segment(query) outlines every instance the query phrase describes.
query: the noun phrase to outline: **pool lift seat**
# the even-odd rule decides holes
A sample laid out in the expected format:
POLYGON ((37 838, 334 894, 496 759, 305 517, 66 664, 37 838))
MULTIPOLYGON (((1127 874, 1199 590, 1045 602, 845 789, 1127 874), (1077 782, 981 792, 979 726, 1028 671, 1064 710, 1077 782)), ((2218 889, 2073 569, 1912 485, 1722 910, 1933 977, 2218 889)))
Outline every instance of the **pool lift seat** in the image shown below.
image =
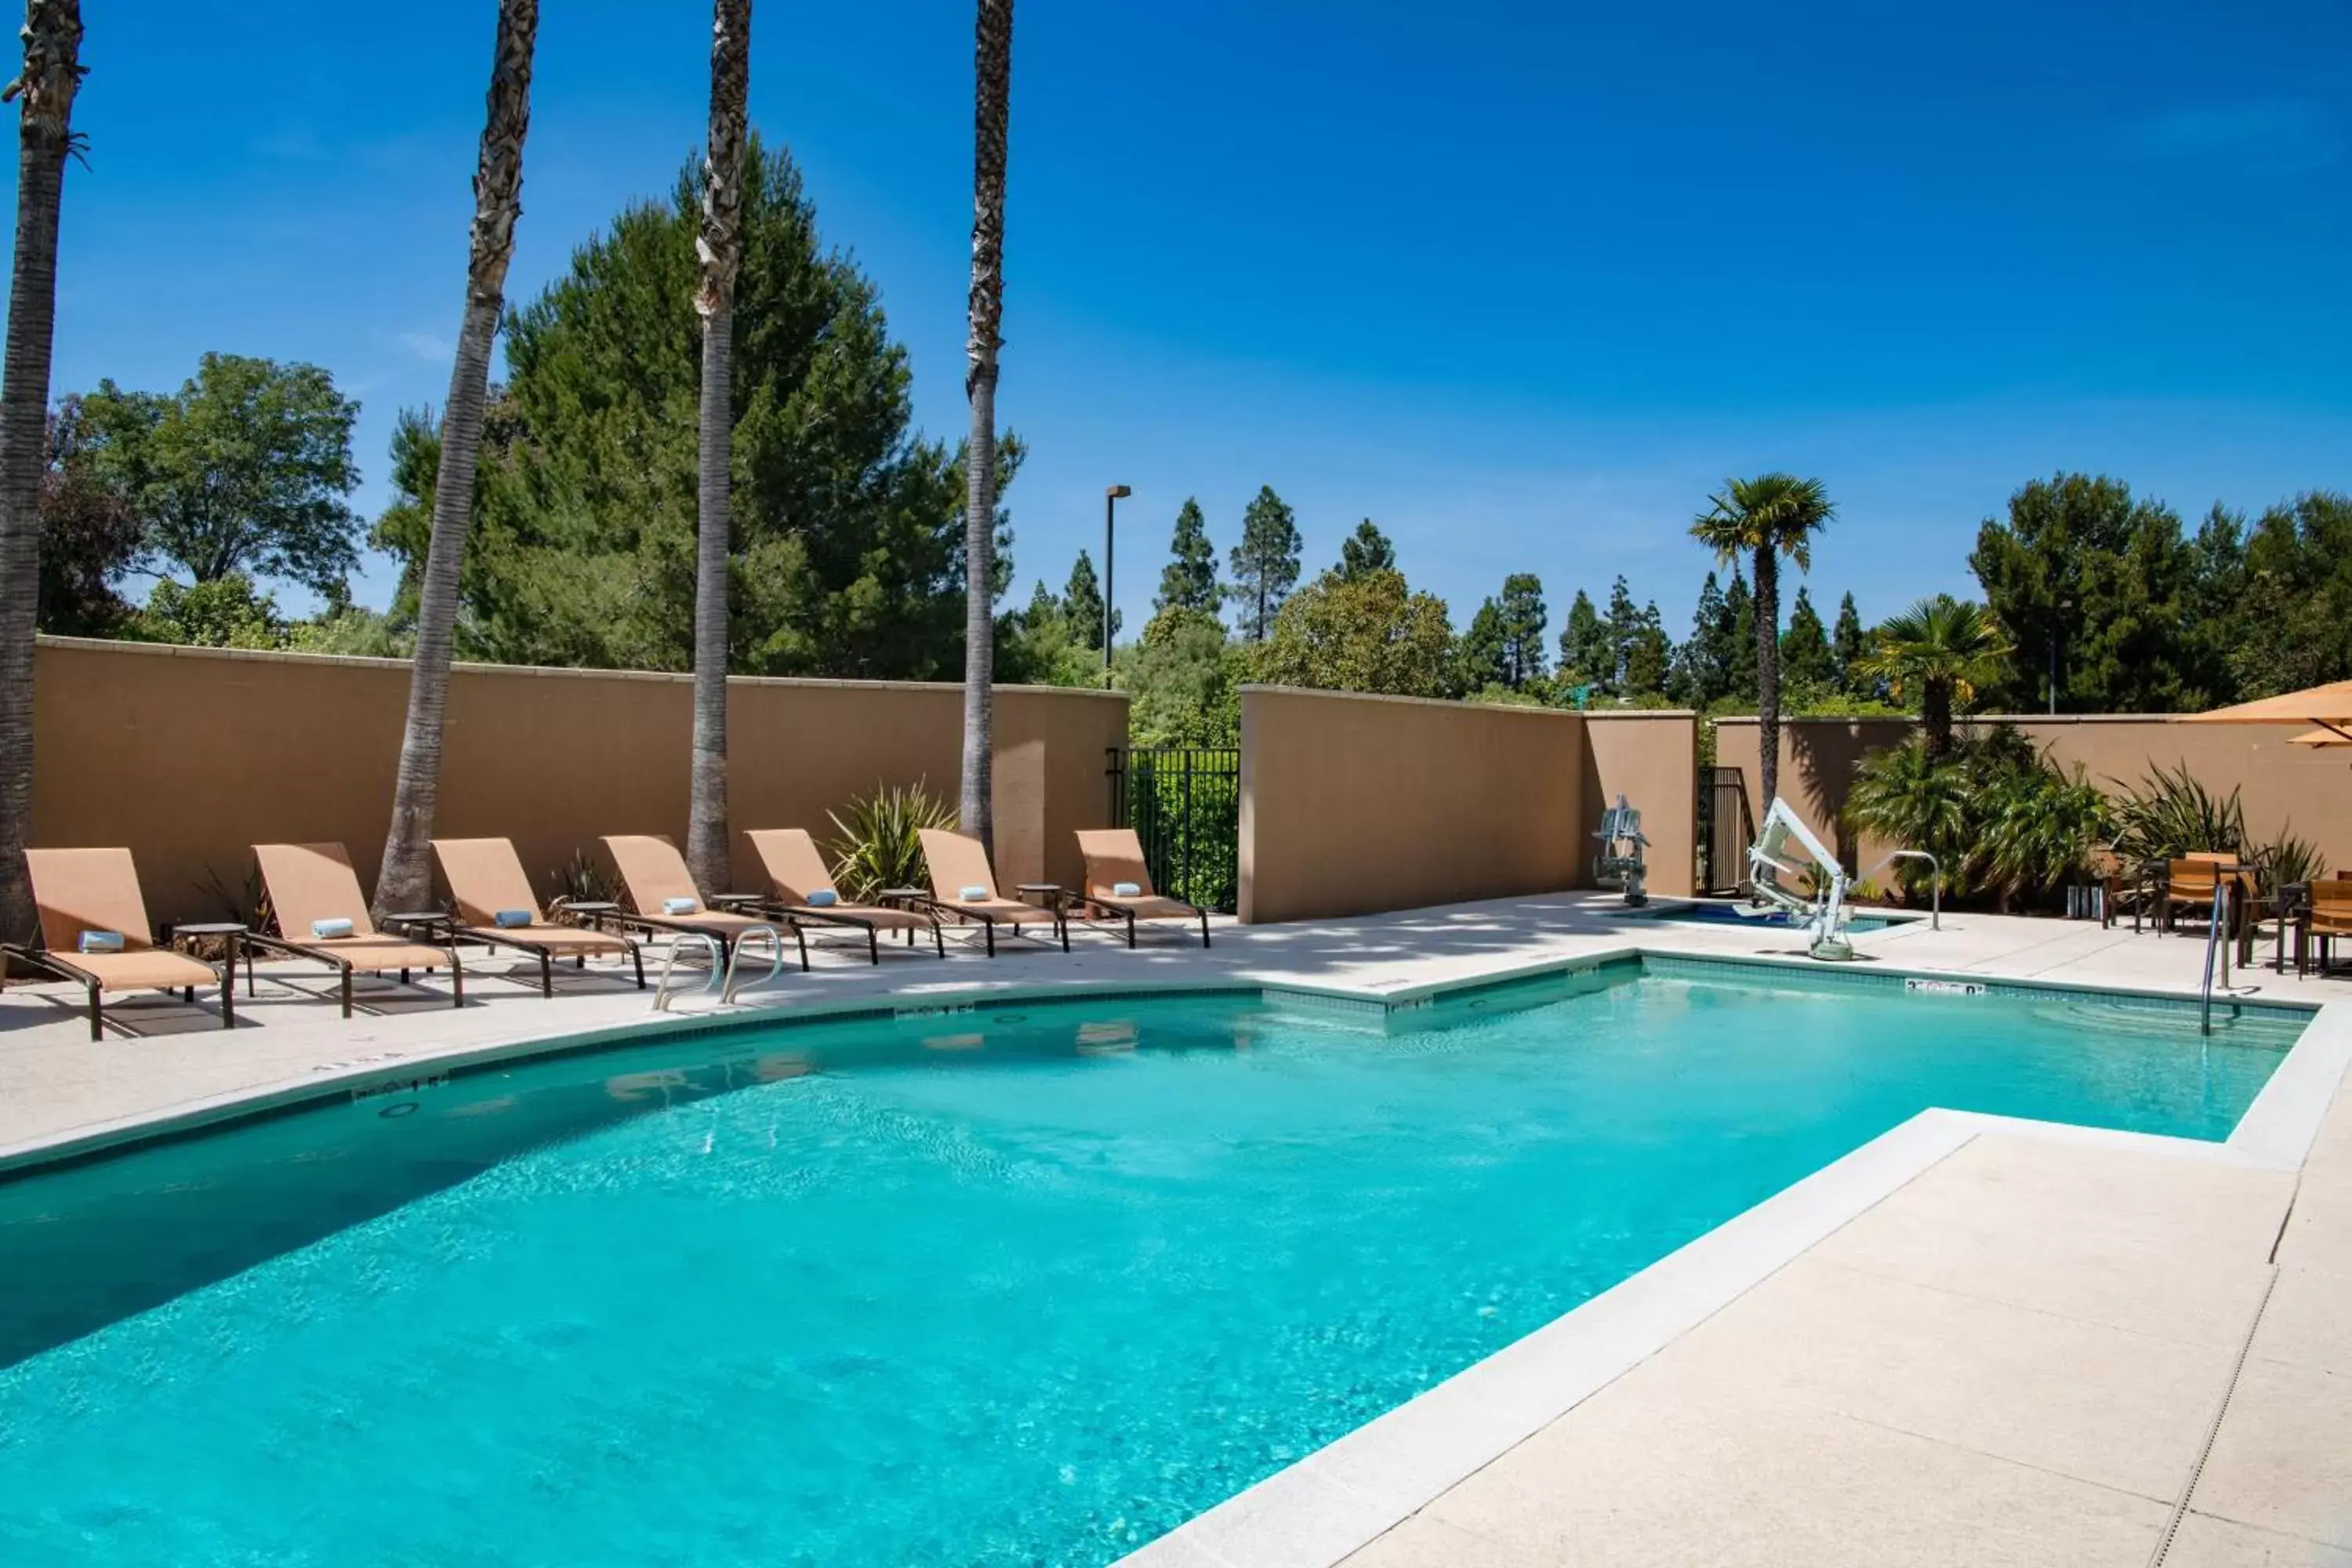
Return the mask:
POLYGON ((1626 906, 1638 908, 1646 905, 1644 849, 1650 843, 1641 830, 1641 811, 1629 805, 1626 796, 1621 792, 1614 805, 1604 809, 1599 829, 1591 836, 1601 842, 1594 859, 1594 882, 1599 887, 1622 889, 1626 906))
POLYGON ((1776 795, 1748 856, 1752 906, 1760 913, 1780 913, 1806 931, 1811 956, 1822 961, 1846 962, 1855 957, 1845 931, 1850 914, 1846 900, 1848 879, 1840 861, 1784 801, 1776 795), (1806 868, 1790 855, 1792 843, 1811 858, 1816 890, 1810 897, 1780 883, 1781 876, 1795 878, 1806 868))

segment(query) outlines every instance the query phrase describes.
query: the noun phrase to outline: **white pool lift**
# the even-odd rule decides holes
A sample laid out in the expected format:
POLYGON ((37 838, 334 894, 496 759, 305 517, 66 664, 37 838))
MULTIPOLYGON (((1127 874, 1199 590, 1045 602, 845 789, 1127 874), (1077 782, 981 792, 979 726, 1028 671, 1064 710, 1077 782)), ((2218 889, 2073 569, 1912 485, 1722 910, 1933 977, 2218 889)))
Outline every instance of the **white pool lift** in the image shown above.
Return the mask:
POLYGON ((1810 954, 1819 961, 1849 962, 1855 956, 1846 934, 1848 879, 1839 860, 1782 799, 1775 796, 1748 858, 1752 905, 1759 915, 1780 913, 1807 933, 1810 954), (1809 869, 1790 857, 1791 841, 1811 859, 1814 891, 1809 896, 1781 883, 1780 877, 1797 878, 1809 869))

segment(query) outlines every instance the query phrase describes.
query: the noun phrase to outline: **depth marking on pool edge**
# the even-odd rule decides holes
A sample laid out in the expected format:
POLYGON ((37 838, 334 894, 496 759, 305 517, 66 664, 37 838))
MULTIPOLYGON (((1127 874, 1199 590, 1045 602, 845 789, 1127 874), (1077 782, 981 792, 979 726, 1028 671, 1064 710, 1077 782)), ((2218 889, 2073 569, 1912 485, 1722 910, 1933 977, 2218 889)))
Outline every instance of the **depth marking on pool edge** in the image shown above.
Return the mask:
POLYGON ((1918 977, 1906 977, 1904 988, 1907 994, 1941 995, 1980 996, 1988 994, 1988 988, 1983 983, 1918 977))

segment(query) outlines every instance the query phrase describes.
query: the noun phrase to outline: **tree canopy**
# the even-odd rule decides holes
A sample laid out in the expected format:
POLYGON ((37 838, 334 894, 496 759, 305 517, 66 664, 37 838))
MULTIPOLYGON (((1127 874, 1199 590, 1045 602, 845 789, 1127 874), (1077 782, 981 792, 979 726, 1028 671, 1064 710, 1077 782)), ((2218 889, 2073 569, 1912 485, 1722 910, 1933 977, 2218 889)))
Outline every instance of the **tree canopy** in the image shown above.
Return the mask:
POLYGON ((360 405, 338 393, 329 374, 318 366, 207 352, 194 376, 171 395, 124 391, 108 379, 77 401, 76 438, 95 476, 122 498, 140 526, 139 562, 162 575, 177 572, 197 585, 241 574, 294 581, 327 597, 341 592, 357 563, 361 524, 344 500, 359 482, 350 440, 360 405))
POLYGON ((1352 534, 1342 542, 1339 574, 1344 580, 1357 580, 1370 572, 1395 569, 1396 555, 1393 544, 1369 517, 1361 521, 1352 534))
POLYGON ((1264 486, 1244 511, 1242 542, 1232 550, 1229 564, 1247 637, 1254 642, 1265 642, 1281 604, 1299 580, 1302 541, 1292 509, 1268 486, 1264 486))
MULTIPOLYGON (((752 137, 747 149, 732 368, 730 663, 740 672, 920 679, 959 675, 964 624, 961 455, 912 432, 907 354, 890 337, 876 289, 846 256, 822 247, 814 211, 790 157, 752 137)), ((693 600, 699 326, 694 310, 701 171, 690 161, 667 202, 637 204, 575 251, 566 274, 506 320, 508 379, 488 410, 458 637, 466 655, 509 662, 677 669, 689 665, 693 600)), ((429 412, 404 415, 394 446, 395 503, 378 522, 377 538, 415 571, 424 558, 438 436, 429 412)), ((1019 464, 1020 445, 1008 434, 999 453, 1001 488, 1019 464)), ((998 556, 996 592, 1011 582, 1010 555, 998 556)))
POLYGON ((1213 616, 1221 606, 1223 595, 1217 578, 1215 551, 1207 537, 1203 514, 1195 499, 1187 497, 1177 515, 1171 549, 1172 560, 1162 570, 1160 591, 1154 601, 1155 612, 1173 608, 1202 611, 1213 616))
POLYGON ((1257 651, 1255 668, 1260 679, 1276 684, 1316 689, 1429 697, 1453 695, 1456 649, 1444 602, 1432 595, 1412 591, 1401 573, 1389 569, 1370 572, 1350 582, 1330 573, 1288 598, 1276 616, 1269 638, 1257 651))

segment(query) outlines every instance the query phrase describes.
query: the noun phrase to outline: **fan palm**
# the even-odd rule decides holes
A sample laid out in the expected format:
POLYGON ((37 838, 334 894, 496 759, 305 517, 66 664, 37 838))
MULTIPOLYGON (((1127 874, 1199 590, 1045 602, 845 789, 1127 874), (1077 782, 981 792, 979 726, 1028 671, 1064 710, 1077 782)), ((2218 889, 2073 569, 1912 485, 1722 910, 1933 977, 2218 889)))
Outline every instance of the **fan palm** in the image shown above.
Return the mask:
POLYGON ((1795 561, 1801 572, 1810 570, 1810 538, 1834 516, 1835 509, 1821 481, 1773 471, 1749 479, 1731 479, 1692 524, 1692 537, 1715 550, 1720 563, 1732 564, 1745 558, 1750 563, 1757 635, 1759 758, 1765 802, 1777 796, 1780 726, 1779 613, 1778 565, 1782 555, 1795 561))
POLYGON ((527 131, 539 0, 499 0, 485 127, 480 142, 466 297, 444 417, 430 538, 420 591, 412 678, 391 821, 374 896, 376 915, 423 908, 431 889, 428 855, 443 748, 443 731, 464 549, 470 519, 491 349, 503 303, 503 288, 520 209, 521 161, 527 131))
POLYGON ((967 611, 964 724, 960 805, 961 826, 992 851, 993 534, 997 489, 994 409, 1001 331, 1013 0, 977 0, 974 207, 969 307, 967 393, 971 418, 967 454, 966 558, 967 611))
POLYGON ((740 210, 746 129, 751 0, 715 0, 709 136, 704 172, 700 241, 701 276, 694 305, 703 322, 698 434, 698 563, 694 631, 694 695, 687 859, 706 897, 721 891, 730 880, 727 809, 727 679, 729 664, 729 577, 730 549, 731 350, 735 283, 740 251, 740 210))
POLYGON ((1922 600, 1882 624, 1858 666, 1864 674, 1883 680, 1897 701, 1916 692, 1928 755, 1940 759, 1952 751, 1954 704, 1972 702, 1977 689, 1999 678, 2011 649, 1995 618, 1986 607, 1942 595, 1922 600))

